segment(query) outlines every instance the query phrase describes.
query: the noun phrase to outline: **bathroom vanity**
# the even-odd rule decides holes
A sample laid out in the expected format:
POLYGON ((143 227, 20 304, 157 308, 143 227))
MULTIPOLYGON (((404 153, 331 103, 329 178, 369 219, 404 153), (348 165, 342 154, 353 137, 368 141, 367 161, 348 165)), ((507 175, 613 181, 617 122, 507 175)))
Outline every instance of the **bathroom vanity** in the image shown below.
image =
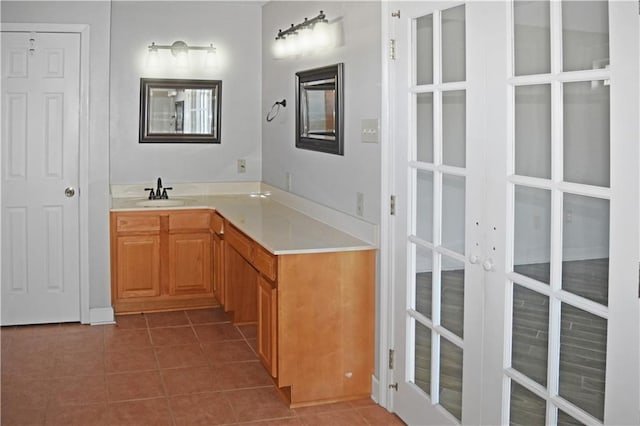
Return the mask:
POLYGON ((371 394, 374 354, 375 247, 273 200, 244 196, 211 196, 192 199, 181 207, 139 210, 132 201, 115 200, 111 214, 112 250, 112 292, 114 309, 119 313, 179 309, 214 305, 219 301, 236 324, 257 323, 258 355, 283 397, 292 407, 367 397, 371 394))

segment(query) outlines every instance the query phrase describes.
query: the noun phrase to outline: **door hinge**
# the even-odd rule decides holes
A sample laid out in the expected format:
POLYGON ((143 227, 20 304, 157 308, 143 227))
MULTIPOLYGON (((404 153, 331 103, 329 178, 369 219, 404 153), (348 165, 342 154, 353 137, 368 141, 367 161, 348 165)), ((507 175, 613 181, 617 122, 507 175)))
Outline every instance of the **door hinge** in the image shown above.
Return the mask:
POLYGON ((390 198, 390 215, 395 215, 396 213, 396 197, 395 195, 391 195, 390 198))
POLYGON ((399 18, 398 19, 401 17, 401 13, 399 9, 397 10, 396 11, 391 13, 391 16, 395 18, 399 18))
POLYGON ((390 369, 394 369, 395 357, 395 350, 391 349, 389 349, 388 362, 388 368, 390 369))
POLYGON ((389 385, 387 386, 391 389, 395 389, 393 390, 398 391, 398 384, 397 382, 389 385))
POLYGON ((394 60, 396 59, 396 40, 394 39, 390 39, 389 42, 389 59, 394 60))

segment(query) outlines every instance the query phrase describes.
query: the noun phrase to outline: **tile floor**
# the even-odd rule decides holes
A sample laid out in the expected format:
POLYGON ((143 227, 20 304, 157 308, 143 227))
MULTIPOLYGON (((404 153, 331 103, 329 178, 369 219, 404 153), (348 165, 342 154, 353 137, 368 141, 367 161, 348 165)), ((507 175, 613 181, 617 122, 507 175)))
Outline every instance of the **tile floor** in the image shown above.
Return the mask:
POLYGON ((404 425, 399 419, 369 399, 289 410, 280 398, 255 353, 256 339, 256 326, 233 326, 220 308, 185 311, 118 316, 115 325, 93 326, 71 324, 7 327, 1 328, 1 425, 7 425, 208 425, 233 424, 290 425, 404 425))

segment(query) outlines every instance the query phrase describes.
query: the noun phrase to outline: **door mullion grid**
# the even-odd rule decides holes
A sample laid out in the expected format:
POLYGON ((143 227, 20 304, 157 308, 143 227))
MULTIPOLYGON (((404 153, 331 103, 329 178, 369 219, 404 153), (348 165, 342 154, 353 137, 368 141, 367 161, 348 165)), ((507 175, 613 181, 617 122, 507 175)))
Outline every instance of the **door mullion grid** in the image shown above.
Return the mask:
MULTIPOLYGON (((433 159, 435 168, 433 176, 434 187, 433 194, 434 198, 433 209, 433 239, 435 248, 442 246, 442 188, 443 176, 439 168, 442 164, 442 31, 441 13, 438 9, 433 14, 433 50, 434 58, 433 81, 434 85, 433 100, 433 159)), ((431 399, 433 404, 439 404, 440 354, 440 334, 436 329, 440 324, 441 270, 441 256, 435 249, 432 254, 433 258, 432 291, 432 324, 433 322, 431 345, 431 399)))
POLYGON ((559 387, 561 315, 561 301, 553 296, 561 288, 563 251, 562 253, 563 193, 556 187, 563 179, 563 114, 562 83, 553 77, 560 75, 562 68, 562 27, 561 2, 551 1, 550 8, 551 98, 551 179, 552 183, 551 196, 551 231, 550 264, 550 282, 548 334, 547 391, 547 406, 546 420, 548 424, 557 424, 557 407, 551 402, 552 398, 558 395, 559 387))

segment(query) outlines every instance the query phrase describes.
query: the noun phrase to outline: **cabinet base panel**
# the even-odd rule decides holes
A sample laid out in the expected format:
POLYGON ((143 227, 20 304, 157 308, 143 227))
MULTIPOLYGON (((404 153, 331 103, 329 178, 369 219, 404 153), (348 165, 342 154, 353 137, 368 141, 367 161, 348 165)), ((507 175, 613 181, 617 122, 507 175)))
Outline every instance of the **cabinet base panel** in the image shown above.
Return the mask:
POLYGON ((115 314, 123 314, 132 313, 151 312, 172 311, 186 309, 203 308, 216 307, 221 306, 214 297, 202 297, 198 298, 181 299, 149 300, 137 300, 125 301, 121 300, 114 303, 114 308, 115 314))
POLYGON ((310 401, 292 401, 291 396, 291 388, 289 387, 280 388, 276 386, 275 387, 278 393, 287 405, 292 409, 296 408, 314 406, 342 402, 371 398, 371 393, 365 393, 361 394, 330 398, 310 401))

